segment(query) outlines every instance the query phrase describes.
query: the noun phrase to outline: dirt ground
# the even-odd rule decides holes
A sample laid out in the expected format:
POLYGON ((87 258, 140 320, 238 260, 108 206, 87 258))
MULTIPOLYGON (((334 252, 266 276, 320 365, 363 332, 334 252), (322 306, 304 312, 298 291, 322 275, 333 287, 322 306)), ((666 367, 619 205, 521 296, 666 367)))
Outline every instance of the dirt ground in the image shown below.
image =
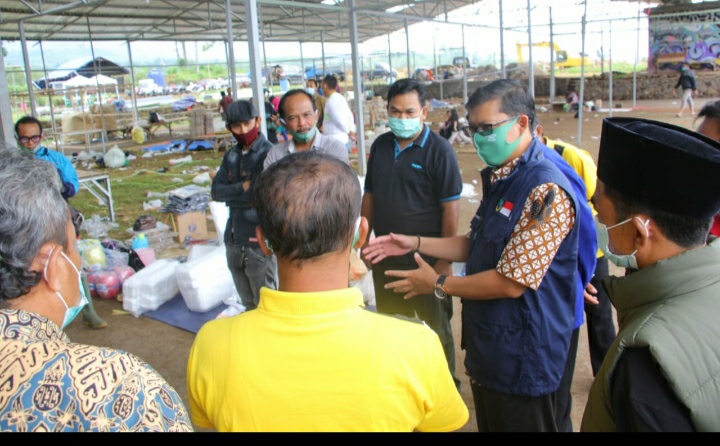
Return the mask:
MULTIPOLYGON (((194 334, 145 317, 136 318, 131 315, 118 313, 122 308, 122 303, 115 300, 94 299, 96 310, 109 324, 105 329, 92 329, 82 324, 80 317, 66 330, 70 338, 76 342, 112 347, 132 352, 145 360, 160 372, 177 391, 187 404, 186 373, 186 362, 194 334)), ((481 198, 479 170, 484 167, 470 144, 456 146, 464 183, 476 185, 477 196, 462 198, 460 224, 460 232, 465 233, 481 198)), ((573 397, 573 426, 578 430, 592 379, 585 327, 582 326, 572 391, 573 397)), ((658 120, 693 128, 693 117, 675 118, 679 105, 677 100, 661 101, 638 101, 637 107, 630 111, 614 112, 614 116, 630 116, 658 120)), ((571 113, 546 112, 539 115, 547 136, 577 145, 578 122, 571 113)), ((477 432, 475 416, 470 388, 464 369, 464 352, 459 349, 461 301, 455 297, 455 313, 452 321, 457 349, 456 355, 457 374, 462 380, 462 396, 470 411, 470 419, 460 432, 477 432)), ((587 150, 597 159, 602 118, 608 117, 608 112, 586 112, 583 121, 582 142, 578 145, 587 150)), ((444 109, 435 109, 427 119, 433 122, 432 129, 437 130, 437 123, 444 118, 444 109)), ((696 103, 696 112, 708 100, 698 99, 696 103)), ((538 108, 546 105, 540 97, 537 101, 538 108)), ((620 270, 611 270, 611 273, 621 274, 620 270)))

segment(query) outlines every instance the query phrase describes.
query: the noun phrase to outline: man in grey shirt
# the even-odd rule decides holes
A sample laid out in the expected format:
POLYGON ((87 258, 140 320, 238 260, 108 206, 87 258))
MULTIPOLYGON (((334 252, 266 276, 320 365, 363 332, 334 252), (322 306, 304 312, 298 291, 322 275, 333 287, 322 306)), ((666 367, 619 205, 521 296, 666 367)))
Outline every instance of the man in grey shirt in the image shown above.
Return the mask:
POLYGON ((292 138, 276 145, 270 149, 264 162, 264 170, 276 161, 292 153, 313 150, 333 156, 349 164, 348 152, 346 147, 342 142, 324 135, 317 130, 317 120, 315 104, 312 96, 302 89, 294 89, 287 92, 281 99, 279 105, 280 119, 292 138))

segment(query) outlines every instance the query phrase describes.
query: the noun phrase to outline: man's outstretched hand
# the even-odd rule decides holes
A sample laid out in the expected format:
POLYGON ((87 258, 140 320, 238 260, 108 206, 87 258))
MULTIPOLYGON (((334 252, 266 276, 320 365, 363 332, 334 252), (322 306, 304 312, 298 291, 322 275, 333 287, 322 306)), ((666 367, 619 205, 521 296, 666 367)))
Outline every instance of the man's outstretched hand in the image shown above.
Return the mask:
POLYGON ((386 276, 398 277, 402 280, 399 280, 387 283, 384 287, 392 290, 396 293, 404 293, 403 299, 409 299, 417 295, 425 295, 433 293, 439 274, 427 263, 422 258, 420 254, 416 252, 414 255, 415 260, 418 265, 418 269, 412 270, 389 270, 385 272, 386 276))
POLYGON ((372 263, 370 264, 376 264, 389 256, 398 256, 406 254, 417 248, 418 237, 391 233, 388 235, 376 237, 369 242, 367 247, 362 250, 363 258, 372 263))

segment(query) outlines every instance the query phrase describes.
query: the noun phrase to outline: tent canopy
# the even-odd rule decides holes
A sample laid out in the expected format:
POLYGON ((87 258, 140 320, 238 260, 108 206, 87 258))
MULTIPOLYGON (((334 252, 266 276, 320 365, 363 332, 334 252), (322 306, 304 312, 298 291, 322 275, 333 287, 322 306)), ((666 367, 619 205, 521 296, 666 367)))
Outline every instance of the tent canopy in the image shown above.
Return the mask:
POLYGON ((109 77, 102 74, 99 74, 89 79, 90 80, 92 85, 117 85, 118 81, 115 79, 109 77))
POLYGON ((95 83, 88 78, 81 75, 78 75, 62 82, 65 87, 82 87, 86 86, 95 85, 95 83))
MULTIPOLYGON (((223 41, 227 39, 225 0, 31 0, 0 0, 0 40, 15 40, 19 39, 19 22, 23 22, 25 38, 31 40, 105 40, 223 41)), ((265 41, 350 42, 349 18, 350 0, 256 0, 261 27, 261 36, 265 41)), ((402 29, 406 19, 412 24, 421 21, 430 20, 464 6, 478 4, 477 0, 354 0, 358 21, 358 41, 361 42, 402 29)), ((231 0, 230 6, 235 40, 247 41, 245 1, 231 0)))
MULTIPOLYGON (((42 89, 53 82, 65 81, 77 76, 88 78, 93 77, 96 73, 104 78, 110 79, 99 83, 102 85, 111 84, 117 84, 116 80, 112 79, 107 76, 117 76, 129 74, 128 69, 118 65, 111 61, 101 57, 98 57, 93 60, 81 59, 73 59, 63 64, 55 70, 48 73, 46 77, 32 82, 37 88, 42 89)), ((95 85, 94 78, 90 84, 95 85)))

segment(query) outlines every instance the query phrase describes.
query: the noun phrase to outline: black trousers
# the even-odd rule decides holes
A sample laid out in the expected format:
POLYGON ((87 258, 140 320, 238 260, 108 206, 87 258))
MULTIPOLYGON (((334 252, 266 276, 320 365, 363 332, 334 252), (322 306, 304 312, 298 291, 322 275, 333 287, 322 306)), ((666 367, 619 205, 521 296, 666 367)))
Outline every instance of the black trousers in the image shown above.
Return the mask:
POLYGON ((571 390, 575 366, 576 362, 580 327, 573 330, 570 342, 568 356, 559 387, 556 392, 557 396, 556 416, 555 414, 557 428, 559 432, 573 432, 571 415, 572 409, 572 399, 571 390))
POLYGON ((591 282, 598 292, 596 297, 600 302, 596 305, 585 304, 584 308, 586 317, 587 331, 591 364, 594 376, 596 375, 603 361, 606 354, 615 340, 616 332, 612 311, 612 305, 605 289, 601 281, 609 275, 609 268, 608 261, 604 256, 597 259, 597 264, 594 277, 591 282))
POLYGON ((556 393, 532 397, 514 395, 497 392, 484 388, 471 379, 471 386, 476 414, 476 419, 479 432, 557 432, 555 417, 556 409, 556 393))
POLYGON ((453 313, 453 305, 451 296, 441 300, 432 295, 419 295, 407 300, 403 299, 403 295, 384 288, 385 284, 397 280, 397 278, 384 275, 386 269, 403 269, 399 267, 391 267, 385 268, 375 265, 372 269, 377 310, 380 313, 403 316, 409 318, 417 318, 425 322, 439 337, 448 363, 449 369, 457 387, 460 388, 460 382, 455 375, 455 349, 450 320, 453 313))

